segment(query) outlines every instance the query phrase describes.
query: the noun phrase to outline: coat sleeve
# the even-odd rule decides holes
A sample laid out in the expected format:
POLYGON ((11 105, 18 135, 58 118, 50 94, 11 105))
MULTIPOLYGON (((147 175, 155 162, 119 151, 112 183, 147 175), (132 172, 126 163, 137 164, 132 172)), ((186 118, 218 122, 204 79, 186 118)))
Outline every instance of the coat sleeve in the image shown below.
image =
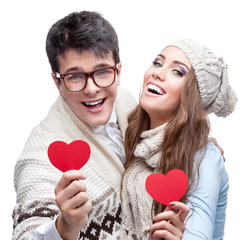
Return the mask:
POLYGON ((13 211, 13 219, 14 223, 12 236, 12 240, 23 240, 28 239, 30 232, 35 229, 39 226, 43 224, 47 223, 51 221, 59 214, 59 210, 56 204, 55 200, 54 189, 56 185, 57 181, 59 177, 55 170, 50 167, 46 162, 36 158, 24 158, 18 160, 15 169, 14 177, 16 194, 17 194, 17 199, 15 207, 13 211))
POLYGON ((222 156, 217 148, 211 143, 209 143, 205 154, 200 166, 199 179, 189 197, 189 204, 188 204, 191 209, 189 216, 186 221, 186 230, 183 237, 184 240, 201 239, 211 239, 218 240, 223 239, 224 231, 224 227, 226 216, 227 197, 229 186, 228 175, 223 162, 222 156))

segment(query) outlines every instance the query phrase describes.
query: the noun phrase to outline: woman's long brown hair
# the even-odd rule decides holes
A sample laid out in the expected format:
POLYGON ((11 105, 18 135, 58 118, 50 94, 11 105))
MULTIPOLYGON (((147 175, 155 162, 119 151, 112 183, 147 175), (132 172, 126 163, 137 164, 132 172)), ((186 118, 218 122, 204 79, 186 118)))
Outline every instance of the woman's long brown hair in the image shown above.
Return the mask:
MULTIPOLYGON (((198 177, 199 168, 204 152, 203 151, 197 162, 199 164, 194 164, 194 158, 197 152, 200 150, 204 150, 207 144, 210 128, 208 118, 206 113, 202 106, 196 78, 193 69, 190 70, 186 78, 185 84, 181 96, 181 100, 178 108, 175 114, 166 126, 164 136, 163 142, 159 151, 163 151, 159 160, 159 164, 156 170, 161 173, 165 174, 172 169, 178 168, 184 171, 188 177, 189 181, 188 190, 180 201, 186 203, 188 197, 196 177, 198 177)), ((140 136, 142 132, 149 129, 150 125, 150 120, 148 114, 139 104, 128 117, 128 126, 125 137, 126 162, 125 167, 125 172, 131 166, 134 161, 134 151, 140 139, 140 136)), ((154 201, 153 206, 154 214, 164 211, 165 206, 154 201)))

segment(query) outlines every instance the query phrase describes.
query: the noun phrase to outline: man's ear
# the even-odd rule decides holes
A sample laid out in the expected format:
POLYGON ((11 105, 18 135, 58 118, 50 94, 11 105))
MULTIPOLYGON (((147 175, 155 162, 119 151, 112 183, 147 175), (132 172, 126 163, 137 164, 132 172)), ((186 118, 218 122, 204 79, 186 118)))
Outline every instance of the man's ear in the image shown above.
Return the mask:
POLYGON ((58 79, 54 73, 51 73, 51 75, 53 79, 55 84, 59 91, 60 85, 60 79, 58 79))
POLYGON ((117 64, 118 66, 117 79, 116 79, 118 87, 120 84, 120 78, 121 74, 122 62, 120 62, 117 64))
POLYGON ((51 73, 51 75, 54 81, 56 86, 58 89, 60 95, 63 96, 62 93, 60 81, 60 79, 56 77, 57 76, 53 73, 51 73))

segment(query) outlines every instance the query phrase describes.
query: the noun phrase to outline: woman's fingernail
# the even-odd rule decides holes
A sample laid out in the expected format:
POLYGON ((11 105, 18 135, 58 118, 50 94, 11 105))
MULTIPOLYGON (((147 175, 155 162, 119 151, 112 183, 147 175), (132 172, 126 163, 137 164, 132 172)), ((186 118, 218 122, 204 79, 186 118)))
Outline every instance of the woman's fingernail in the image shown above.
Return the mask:
POLYGON ((175 206, 175 203, 169 203, 169 206, 175 206))

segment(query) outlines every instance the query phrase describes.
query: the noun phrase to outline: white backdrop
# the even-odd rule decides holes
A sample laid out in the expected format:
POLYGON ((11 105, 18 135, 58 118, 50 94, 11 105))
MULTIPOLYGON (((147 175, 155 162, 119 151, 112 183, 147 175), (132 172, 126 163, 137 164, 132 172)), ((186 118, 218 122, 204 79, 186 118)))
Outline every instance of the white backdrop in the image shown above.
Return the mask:
MULTIPOLYGON (((0 7, 1 53, 0 93, 1 115, 0 133, 1 137, 1 172, 0 176, 1 192, 0 204, 1 208, 0 224, 1 228, 1 239, 10 239, 12 228, 11 213, 15 203, 15 194, 13 184, 13 172, 15 162, 22 150, 31 130, 46 114, 50 106, 55 100, 58 94, 50 75, 50 67, 45 52, 45 38, 50 27, 54 22, 73 11, 88 10, 101 12, 112 24, 118 33, 120 44, 120 55, 123 65, 121 80, 121 85, 131 91, 137 99, 144 72, 151 63, 155 56, 166 44, 178 38, 192 38, 206 45, 218 55, 222 55, 229 66, 229 80, 240 98, 240 74, 239 67, 240 44, 239 25, 240 21, 239 8, 235 0, 222 1, 218 0, 203 0, 199 1, 185 0, 180 1, 174 0, 169 1, 157 0, 140 1, 84 0, 70 0, 66 1, 54 0, 46 1, 14 0, 2 2, 0 7)), ((240 176, 239 175, 239 158, 238 149, 240 145, 238 139, 240 132, 240 108, 238 103, 235 113, 225 119, 218 119, 214 116, 210 116, 212 124, 212 134, 218 141, 225 151, 226 167, 229 173, 230 181, 229 202, 228 202, 225 240, 237 239, 239 226, 237 218, 240 214, 238 205, 240 176)))

